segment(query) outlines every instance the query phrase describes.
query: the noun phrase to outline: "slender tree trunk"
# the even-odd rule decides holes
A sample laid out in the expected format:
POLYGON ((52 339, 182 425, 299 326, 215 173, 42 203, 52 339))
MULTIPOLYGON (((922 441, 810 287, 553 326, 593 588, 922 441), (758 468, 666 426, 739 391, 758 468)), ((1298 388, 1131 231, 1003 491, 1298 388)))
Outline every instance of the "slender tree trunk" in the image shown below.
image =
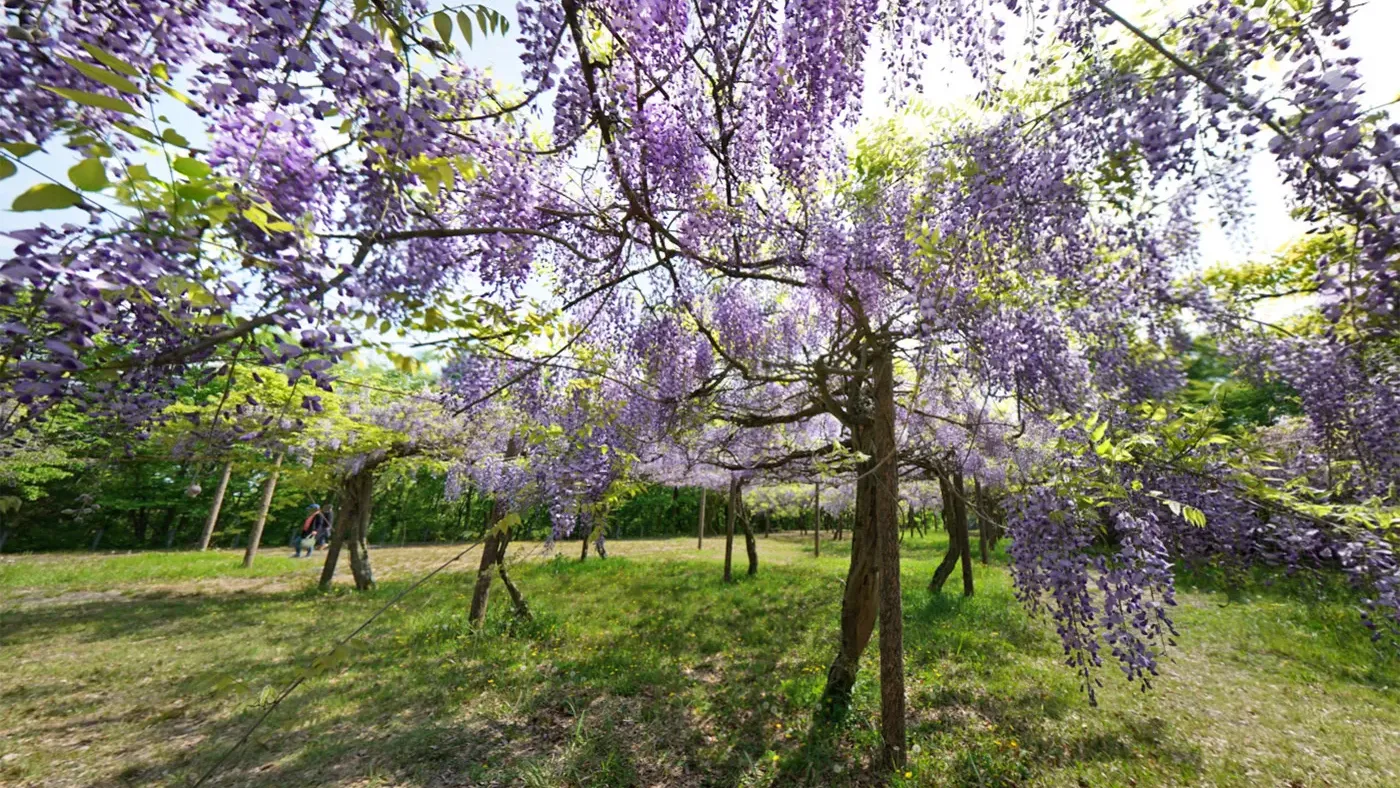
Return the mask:
POLYGON ((974 493, 979 512, 978 518, 979 526, 979 547, 981 563, 985 565, 989 564, 989 550, 990 532, 993 526, 988 517, 985 516, 986 508, 979 479, 974 478, 974 493))
POLYGON ((185 518, 185 514, 181 512, 175 519, 173 523, 167 523, 164 548, 168 550, 172 548, 176 534, 180 529, 183 524, 185 518))
POLYGON ((970 528, 967 514, 966 497, 966 491, 962 474, 960 470, 955 470, 953 479, 956 490, 955 505, 959 521, 960 541, 960 549, 963 585, 963 596, 969 597, 974 595, 974 588, 970 541, 970 528))
POLYGON ((496 564, 496 554, 500 544, 500 538, 496 533, 490 533, 483 543, 477 576, 470 607, 469 620, 474 627, 480 627, 484 622, 488 606, 492 572, 496 564))
POLYGON ((743 526, 748 563, 747 574, 751 576, 756 575, 758 570, 758 557, 754 532, 752 526, 752 515, 744 504, 741 497, 736 503, 743 526))
POLYGON ((97 550, 105 531, 105 526, 99 526, 91 543, 90 550, 95 552, 97 550))
POLYGON ((697 550, 703 549, 703 544, 706 514, 707 488, 702 487, 699 510, 697 550))
POLYGON ((509 535, 504 535, 497 551, 496 567, 503 584, 512 600, 512 606, 516 617, 527 621, 532 620, 532 614, 526 601, 509 576, 505 562, 505 554, 509 541, 509 535))
POLYGON ((581 530, 580 532, 581 540, 581 550, 580 561, 585 561, 588 554, 589 538, 590 534, 581 530))
POLYGON ((338 558, 345 539, 345 520, 337 512, 330 514, 331 520, 331 538, 326 552, 326 556, 319 582, 320 591, 328 591, 331 587, 337 567, 338 558))
POLYGON ((840 716, 848 709, 860 659, 872 635, 877 616, 878 547, 876 543, 877 533, 870 523, 873 518, 871 482, 862 464, 856 483, 856 524, 853 529, 850 562, 843 592, 840 620, 840 640, 837 654, 828 670, 827 682, 823 696, 823 707, 827 713, 840 716))
POLYGON ((138 546, 144 546, 146 541, 147 531, 147 509, 143 507, 136 510, 131 513, 131 521, 135 540, 138 546))
POLYGON ((820 482, 814 483, 813 510, 813 537, 814 557, 820 558, 821 536, 821 516, 820 493, 820 482))
POLYGON ((765 511, 762 516, 764 524, 764 538, 770 538, 771 522, 771 513, 765 511))
POLYGON ((731 477, 729 492, 729 501, 726 513, 726 533, 723 580, 726 584, 733 581, 731 569, 735 518, 737 509, 736 502, 739 494, 740 482, 737 477, 731 477))
POLYGON ((10 534, 11 530, 8 526, 0 527, 0 551, 3 551, 4 546, 10 534))
POLYGON ((961 554, 960 544, 956 535, 956 518, 953 512, 954 502, 952 488, 948 479, 941 474, 938 479, 943 505, 943 521, 949 536, 948 549, 939 565, 935 569, 927 590, 932 594, 938 594, 952 573, 957 567, 961 554))
POLYGON ((273 468, 265 484, 258 514, 252 530, 249 535, 249 541, 245 551, 243 566, 247 568, 252 566, 256 555, 265 526, 266 521, 277 483, 284 454, 278 453, 273 468))

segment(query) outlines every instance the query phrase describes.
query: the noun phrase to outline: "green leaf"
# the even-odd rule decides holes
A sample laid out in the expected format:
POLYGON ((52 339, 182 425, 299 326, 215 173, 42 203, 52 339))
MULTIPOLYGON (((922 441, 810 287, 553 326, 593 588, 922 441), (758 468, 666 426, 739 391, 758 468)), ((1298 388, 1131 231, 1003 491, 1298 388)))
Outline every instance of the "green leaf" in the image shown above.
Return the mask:
POLYGON ((1091 434, 1091 440, 1094 442, 1098 442, 1103 438, 1108 426, 1108 422, 1105 420, 1096 427, 1091 434))
POLYGON ((130 77, 140 77, 142 73, 134 67, 112 54, 89 42, 79 42, 81 46, 98 61, 115 71, 130 77))
POLYGON ((453 23, 451 18, 446 12, 440 11, 434 14, 433 23, 437 33, 444 45, 450 48, 453 29, 453 23))
POLYGON ((61 185, 51 183, 37 184, 16 197, 11 206, 13 211, 30 211, 56 209, 71 207, 80 203, 82 199, 79 193, 61 185))
POLYGON ((174 171, 193 179, 197 179, 206 177, 212 172, 212 168, 207 164, 188 157, 177 157, 171 165, 174 171))
POLYGON ((86 191, 99 191, 109 185, 105 168, 100 158, 88 158, 69 169, 68 174, 70 181, 79 189, 86 191))
POLYGON ((17 173, 17 168, 13 161, 8 158, 0 158, 0 181, 12 176, 17 173))
POLYGON ((139 95, 143 92, 137 85, 119 74, 79 60, 60 55, 59 58, 73 67, 86 76, 124 93, 139 95))
POLYGON ((86 91, 42 85, 44 89, 86 106, 139 116, 137 110, 128 102, 119 98, 86 91))
POLYGON ((168 143, 181 147, 189 148, 190 144, 187 138, 180 134, 172 128, 165 128, 161 134, 161 139, 168 143))
POLYGON ((145 141, 153 143, 159 142, 153 133, 143 128, 122 122, 118 121, 113 123, 113 125, 123 131, 145 141))
POLYGON ((473 38, 472 23, 464 11, 458 11, 456 16, 460 28, 467 42, 469 49, 473 44, 473 38))
POLYGON ((31 143, 21 142, 14 142, 12 143, 0 143, 0 148, 3 148, 17 158, 22 158, 36 151, 40 150, 40 146, 31 143))
POLYGON ((476 9, 476 15, 482 34, 485 35, 489 34, 486 10, 483 6, 478 5, 476 9))

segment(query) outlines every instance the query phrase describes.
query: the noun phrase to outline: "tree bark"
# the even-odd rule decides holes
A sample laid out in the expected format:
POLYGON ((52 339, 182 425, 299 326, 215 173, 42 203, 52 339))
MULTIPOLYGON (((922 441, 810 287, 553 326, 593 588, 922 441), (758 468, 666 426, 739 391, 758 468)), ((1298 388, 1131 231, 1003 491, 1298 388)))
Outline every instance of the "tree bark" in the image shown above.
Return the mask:
POLYGON ((813 509, 813 537, 814 557, 820 558, 821 536, 821 517, 820 494, 820 481, 814 484, 813 509))
POLYGON ((945 529, 949 535, 948 549, 943 559, 936 568, 930 581, 928 589, 931 594, 938 594, 958 564, 961 554, 960 544, 956 534, 957 530, 957 518, 954 512, 954 496, 950 481, 941 474, 938 479, 943 505, 943 518, 945 529))
POLYGON ((4 546, 10 534, 11 530, 8 526, 0 527, 0 551, 3 551, 4 546))
POLYGON ((955 508, 959 522, 959 546, 961 558, 963 586, 963 596, 969 597, 974 595, 974 588, 970 541, 970 528, 967 514, 966 497, 966 491, 962 474, 960 470, 954 470, 953 481, 955 489, 955 508))
POLYGON ((827 682, 823 696, 823 708, 828 714, 841 715, 849 708, 860 657, 868 644, 877 618, 878 547, 876 543, 877 532, 870 524, 872 512, 871 480, 862 465, 856 484, 856 525, 853 529, 850 562, 843 593, 840 621, 840 640, 837 654, 828 670, 827 682))
POLYGON ((874 524, 878 534, 876 541, 879 551, 879 593, 881 724, 885 764, 892 768, 902 767, 906 761, 906 707, 903 647, 902 595, 900 569, 897 450, 895 431, 894 372, 891 346, 881 342, 874 353, 874 408, 870 444, 873 450, 869 459, 874 497, 874 524))
POLYGON ((736 507, 740 509, 739 514, 743 526, 748 562, 747 574, 753 576, 757 574, 758 568, 758 558, 755 535, 752 526, 752 515, 744 505, 741 496, 736 507))
POLYGON ((974 493, 979 512, 978 518, 979 524, 979 547, 981 563, 986 566, 989 562, 989 550, 990 532, 993 525, 985 514, 986 510, 980 480, 974 478, 974 493))
POLYGON ((367 537, 372 518, 373 493, 376 463, 366 463, 364 468, 344 481, 340 495, 338 517, 343 524, 343 546, 348 549, 352 574, 358 591, 371 590, 375 585, 368 547, 367 537))
POLYGON ((344 518, 339 517, 337 513, 331 513, 331 521, 332 535, 326 552, 326 556, 319 582, 320 591, 328 591, 331 587, 337 567, 338 558, 345 540, 345 531, 344 518))
POLYGON ((737 508, 736 502, 739 494, 740 482, 737 477, 732 477, 730 482, 729 499, 726 514, 726 534, 723 579, 724 583, 731 583, 733 579, 731 570, 735 519, 737 508))
POLYGON ((97 550, 105 531, 105 526, 99 526, 91 543, 90 550, 95 552, 97 550))
POLYGON ((702 487, 699 510, 697 550, 703 549, 703 544, 706 514, 707 488, 702 487))
POLYGON ((148 510, 144 507, 132 512, 132 525, 134 537, 138 546, 145 546, 147 534, 147 516, 148 510))
POLYGON ((515 617, 528 621, 532 620, 532 614, 524 597, 508 575, 507 568, 504 562, 505 553, 510 537, 506 535, 502 539, 497 552, 496 566, 500 577, 512 601, 515 617))
MULTIPOLYGON (((477 576, 470 607, 469 620, 473 627, 479 627, 483 625, 488 606, 492 572, 497 562, 497 553, 501 541, 498 534, 490 532, 483 543, 477 576)), ((495 509, 497 505, 493 503, 492 519, 497 520, 495 509)))
POLYGON ((249 535, 249 541, 245 551, 243 566, 247 568, 252 566, 256 555, 265 526, 266 521, 277 483, 284 454, 278 453, 273 468, 265 484, 258 514, 252 530, 249 535))
POLYGON ((581 542, 581 550, 580 561, 585 561, 588 554, 589 538, 590 534, 581 530, 580 532, 581 542))
POLYGON ((175 518, 173 522, 167 522, 166 534, 165 539, 164 548, 168 550, 172 548, 176 534, 183 524, 186 515, 182 513, 175 518))

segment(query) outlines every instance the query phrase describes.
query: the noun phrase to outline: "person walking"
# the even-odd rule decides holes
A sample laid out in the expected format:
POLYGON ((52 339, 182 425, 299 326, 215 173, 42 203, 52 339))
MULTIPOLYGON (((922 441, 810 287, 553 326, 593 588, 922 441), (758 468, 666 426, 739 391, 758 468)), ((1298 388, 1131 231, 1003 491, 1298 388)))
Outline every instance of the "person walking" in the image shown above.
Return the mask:
POLYGON ((301 551, 305 550, 305 557, 311 557, 316 543, 319 522, 325 519, 318 504, 313 503, 308 507, 310 512, 302 523, 296 544, 296 552, 293 557, 298 558, 303 557, 301 551))

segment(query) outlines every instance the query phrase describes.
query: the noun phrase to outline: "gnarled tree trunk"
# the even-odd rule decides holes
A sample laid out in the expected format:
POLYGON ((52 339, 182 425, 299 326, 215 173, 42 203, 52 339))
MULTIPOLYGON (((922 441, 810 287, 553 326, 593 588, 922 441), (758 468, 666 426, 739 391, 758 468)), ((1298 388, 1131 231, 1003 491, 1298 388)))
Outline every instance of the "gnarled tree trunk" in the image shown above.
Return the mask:
POLYGON ((960 542, 959 546, 961 558, 963 585, 963 595, 969 597, 974 594, 974 588, 970 541, 970 528, 967 514, 966 497, 966 491, 962 474, 960 470, 955 470, 953 476, 954 487, 956 491, 955 500, 955 506, 960 524, 960 542))
POLYGON ((328 591, 331 587, 340 553, 345 539, 345 531, 344 520, 333 513, 327 515, 331 518, 331 536, 319 582, 320 591, 328 591))
POLYGON ((249 536, 249 541, 245 551, 243 564, 245 568, 252 566, 258 550, 270 507, 275 491, 284 454, 278 453, 273 468, 265 484, 258 514, 249 536))
POLYGON ((878 532, 880 656, 881 726, 885 764, 900 768, 906 761, 906 708, 903 654, 902 595, 900 569, 897 450, 895 427, 894 379, 892 347, 880 342, 874 355, 874 411, 869 444, 873 450, 869 459, 874 497, 874 525, 878 532))
POLYGON ((365 468, 346 479, 342 487, 339 504, 338 518, 343 524, 343 546, 348 549, 352 574, 357 590, 369 590, 375 586, 368 548, 367 537, 371 521, 375 467, 367 463, 365 468))

